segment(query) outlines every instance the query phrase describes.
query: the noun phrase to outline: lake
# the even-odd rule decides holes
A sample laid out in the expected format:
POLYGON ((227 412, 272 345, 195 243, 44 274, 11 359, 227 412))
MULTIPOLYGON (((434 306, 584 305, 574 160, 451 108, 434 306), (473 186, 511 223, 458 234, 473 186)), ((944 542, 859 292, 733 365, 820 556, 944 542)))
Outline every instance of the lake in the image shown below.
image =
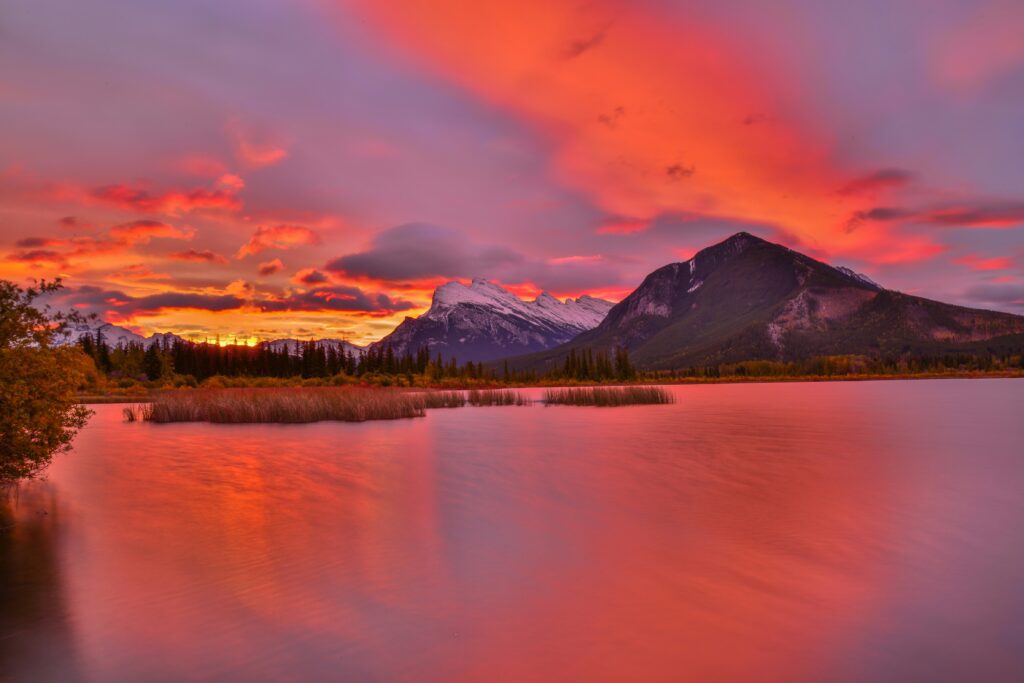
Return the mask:
POLYGON ((0 681, 338 680, 343 681, 1024 681, 1024 380, 966 380, 677 386, 675 405, 614 408, 544 407, 468 408, 430 411, 426 418, 388 422, 287 425, 127 424, 119 406, 101 406, 68 455, 58 456, 46 480, 25 485, 6 505, 0 536, 0 681))

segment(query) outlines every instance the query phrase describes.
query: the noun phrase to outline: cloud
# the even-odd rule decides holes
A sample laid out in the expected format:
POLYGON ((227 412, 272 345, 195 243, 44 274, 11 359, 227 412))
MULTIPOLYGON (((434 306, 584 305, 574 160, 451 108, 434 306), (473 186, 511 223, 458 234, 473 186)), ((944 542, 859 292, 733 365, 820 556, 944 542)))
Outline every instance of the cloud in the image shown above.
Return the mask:
POLYGON ((355 286, 335 285, 326 287, 321 287, 277 299, 254 302, 255 306, 264 312, 299 311, 340 311, 388 314, 411 309, 415 304, 393 298, 381 293, 368 293, 355 286))
POLYGON ((9 253, 7 259, 11 261, 31 263, 46 263, 63 264, 65 261, 65 255, 60 252, 51 250, 35 249, 9 253))
POLYGON ((892 207, 880 207, 854 212, 847 221, 847 230, 851 232, 870 222, 901 222, 933 225, 940 227, 959 227, 989 229, 1005 229, 1024 225, 1024 203, 1005 201, 978 201, 978 202, 928 209, 912 209, 892 207))
POLYGON ((603 222, 598 228, 597 234, 619 234, 623 235, 643 232, 649 229, 654 221, 647 219, 641 219, 618 217, 613 217, 603 222))
POLYGON ((256 293, 256 287, 251 283, 243 279, 239 279, 231 282, 225 286, 225 291, 230 294, 246 300, 253 298, 256 293))
POLYGON ((909 183, 913 175, 904 170, 892 168, 885 168, 849 181, 837 191, 842 195, 850 195, 873 194, 885 190, 901 187, 909 183))
POLYGON ((110 238, 126 244, 147 244, 154 238, 181 240, 191 240, 197 232, 191 227, 177 227, 167 223, 151 220, 137 220, 113 226, 109 231, 110 238))
POLYGON ((57 221, 59 226, 63 229, 70 230, 91 231, 95 227, 90 223, 81 221, 76 216, 65 216, 57 221))
POLYGON ((313 268, 308 268, 299 271, 293 276, 292 281, 298 284, 309 286, 314 286, 323 284, 329 282, 330 278, 322 272, 313 268))
POLYGON ((258 269, 258 274, 261 276, 268 276, 276 273, 284 269, 284 264, 279 257, 272 260, 260 263, 258 269))
POLYGON ((245 129, 238 119, 233 119, 228 123, 227 130, 234 144, 236 157, 251 168, 262 168, 274 165, 286 158, 288 154, 287 149, 279 143, 269 140, 263 140, 257 141, 251 131, 245 129))
POLYGON ((58 246, 64 244, 63 240, 59 240, 45 237, 30 237, 21 239, 15 242, 15 247, 30 249, 45 248, 43 247, 58 246))
POLYGON ((88 193, 87 200, 121 209, 153 214, 177 215, 204 210, 239 210, 243 205, 236 195, 238 187, 218 187, 214 189, 197 188, 190 190, 171 190, 155 194, 144 188, 125 184, 115 184, 96 188, 88 193))
POLYGON ((115 273, 110 277, 115 280, 141 281, 154 280, 171 280, 171 275, 164 273, 154 272, 143 264, 132 264, 115 273))
POLYGON ((170 309, 201 310, 219 312, 241 308, 246 302, 230 294, 209 294, 186 292, 167 292, 138 297, 129 295, 119 290, 109 290, 90 285, 86 285, 59 293, 56 298, 61 306, 71 306, 85 313, 95 313, 100 316, 113 317, 113 313, 121 319, 137 315, 151 315, 170 309))
POLYGON ((605 39, 610 26, 606 26, 583 39, 571 41, 562 54, 563 58, 566 60, 574 59, 599 46, 605 39))
POLYGON ((973 270, 980 271, 1006 270, 1013 267, 1013 263, 1010 258, 1004 257, 997 257, 987 258, 976 255, 971 254, 952 259, 953 263, 967 266, 973 270))
POLYGON ((960 206, 934 210, 926 213, 922 217, 923 221, 945 226, 987 228, 1007 228, 1024 225, 1024 203, 1016 202, 993 202, 964 206, 960 206))
POLYGON ((425 223, 411 223, 384 230, 376 235, 366 250, 336 258, 327 263, 323 269, 336 275, 389 282, 404 282, 437 279, 465 279, 485 277, 509 284, 528 283, 543 289, 573 293, 617 285, 622 282, 620 273, 603 258, 592 256, 583 261, 571 256, 565 259, 537 260, 503 246, 480 244, 461 231, 425 223))
POLYGON ((368 250, 339 257, 327 263, 324 269, 338 274, 390 281, 415 280, 435 277, 464 277, 466 267, 473 257, 464 234, 448 228, 422 223, 411 223, 401 225, 379 232, 374 238, 368 250))
POLYGON ((168 258, 176 260, 196 262, 203 262, 223 265, 229 262, 225 257, 210 250, 203 250, 189 249, 184 251, 169 254, 168 258))
POLYGON ((143 296, 133 296, 119 290, 112 290, 88 285, 62 291, 53 298, 52 303, 61 308, 72 307, 84 313, 94 313, 110 321, 126 320, 135 317, 161 314, 171 311, 204 311, 216 313, 239 310, 250 312, 310 312, 327 311, 364 313, 376 315, 385 315, 412 309, 414 304, 377 292, 368 292, 358 287, 340 285, 316 288, 283 296, 260 295, 251 283, 240 280, 227 285, 223 294, 172 291, 143 296))
POLYGON ((260 226, 247 243, 238 250, 236 258, 241 259, 247 256, 257 254, 267 249, 279 249, 284 250, 306 245, 315 245, 320 243, 320 239, 317 233, 304 226, 283 224, 274 226, 260 226))
POLYGON ((191 175, 207 178, 222 176, 227 170, 226 165, 220 160, 214 157, 200 154, 193 154, 184 157, 179 160, 176 165, 179 169, 191 175))
POLYGON ((808 120, 791 77, 772 60, 760 59, 742 33, 716 24, 706 16, 681 8, 669 18, 648 3, 522 1, 514 3, 465 3, 460 0, 396 0, 382 4, 364 0, 355 4, 423 69, 427 67, 538 132, 551 147, 551 175, 564 186, 587 195, 596 208, 610 215, 644 217, 690 212, 733 221, 773 225, 834 251, 865 251, 888 244, 892 233, 885 224, 854 232, 844 231, 849 213, 870 208, 870 199, 853 194, 839 208, 835 190, 903 181, 903 176, 889 169, 867 179, 853 178, 835 159, 836 142, 827 128, 808 120), (774 113, 770 125, 747 125, 763 120, 759 112, 774 113), (552 67, 551 55, 563 55, 563 63, 552 67))

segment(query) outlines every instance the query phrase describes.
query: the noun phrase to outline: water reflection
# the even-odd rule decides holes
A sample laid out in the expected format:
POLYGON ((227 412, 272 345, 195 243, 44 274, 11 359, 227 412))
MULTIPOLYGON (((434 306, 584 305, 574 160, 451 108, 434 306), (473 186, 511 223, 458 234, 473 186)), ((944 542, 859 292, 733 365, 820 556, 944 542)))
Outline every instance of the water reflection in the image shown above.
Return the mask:
POLYGON ((122 424, 114 407, 104 408, 50 475, 46 514, 19 530, 20 561, 4 547, 3 571, 20 571, 38 585, 1 610, 5 634, 21 629, 17 646, 0 651, 15 680, 66 680, 75 674, 96 681, 249 679, 461 681, 480 680, 957 680, 968 666, 986 680, 1018 680, 1024 672, 1024 640, 1015 624, 1023 606, 1017 586, 1024 575, 1024 552, 1015 541, 1024 473, 1019 451, 1024 435, 1013 408, 1024 392, 1021 382, 918 382, 851 385, 680 387, 677 405, 614 409, 484 408, 433 412, 427 419, 389 423, 243 426, 122 424), (64 644, 56 657, 23 644, 51 640, 64 644))
POLYGON ((35 481, 16 487, 0 487, 0 603, 3 607, 0 611, 0 680, 82 680, 77 668, 71 626, 68 622, 60 575, 58 536, 60 511, 52 488, 44 481, 35 481))

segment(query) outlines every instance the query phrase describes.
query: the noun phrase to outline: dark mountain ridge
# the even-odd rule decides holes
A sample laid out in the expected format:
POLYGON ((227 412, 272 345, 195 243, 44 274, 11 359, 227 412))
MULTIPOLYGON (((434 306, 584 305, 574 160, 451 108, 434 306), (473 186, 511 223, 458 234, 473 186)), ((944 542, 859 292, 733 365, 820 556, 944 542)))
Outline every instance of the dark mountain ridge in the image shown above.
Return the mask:
POLYGON ((956 306, 888 290, 848 269, 834 267, 785 247, 745 233, 740 233, 701 251, 688 261, 666 265, 648 275, 637 289, 611 309, 602 323, 563 345, 541 353, 510 359, 511 367, 540 370, 556 366, 571 349, 610 350, 618 346, 628 348, 635 364, 645 369, 664 370, 749 360, 800 360, 823 355, 927 354, 977 350, 981 345, 1012 349, 1024 345, 1024 316, 956 306))

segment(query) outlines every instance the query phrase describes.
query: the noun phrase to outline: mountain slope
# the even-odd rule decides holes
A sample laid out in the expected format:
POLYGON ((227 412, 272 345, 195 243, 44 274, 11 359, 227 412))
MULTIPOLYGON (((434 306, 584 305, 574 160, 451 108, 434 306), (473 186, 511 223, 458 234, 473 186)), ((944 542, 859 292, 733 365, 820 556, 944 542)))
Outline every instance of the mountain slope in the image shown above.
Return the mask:
POLYGON ((951 305, 883 289, 871 280, 846 268, 836 268, 789 249, 745 233, 740 233, 701 251, 688 262, 670 264, 652 272, 634 292, 614 307, 599 326, 552 351, 512 361, 514 366, 541 369, 558 364, 570 348, 608 349, 624 345, 638 366, 651 369, 668 369, 753 359, 791 360, 833 354, 924 353, 968 348, 1003 337, 1012 344, 1019 341, 1009 336, 1024 334, 1024 317, 951 305))
POLYGON ((601 322, 612 306, 611 302, 588 296, 560 301, 545 292, 532 301, 524 301, 498 285, 478 278, 468 286, 451 281, 435 290, 430 309, 418 318, 407 318, 376 345, 390 345, 397 354, 414 353, 422 347, 428 347, 432 354, 441 353, 446 357, 455 357, 460 361, 488 361, 504 356, 541 350, 564 343, 601 322))

